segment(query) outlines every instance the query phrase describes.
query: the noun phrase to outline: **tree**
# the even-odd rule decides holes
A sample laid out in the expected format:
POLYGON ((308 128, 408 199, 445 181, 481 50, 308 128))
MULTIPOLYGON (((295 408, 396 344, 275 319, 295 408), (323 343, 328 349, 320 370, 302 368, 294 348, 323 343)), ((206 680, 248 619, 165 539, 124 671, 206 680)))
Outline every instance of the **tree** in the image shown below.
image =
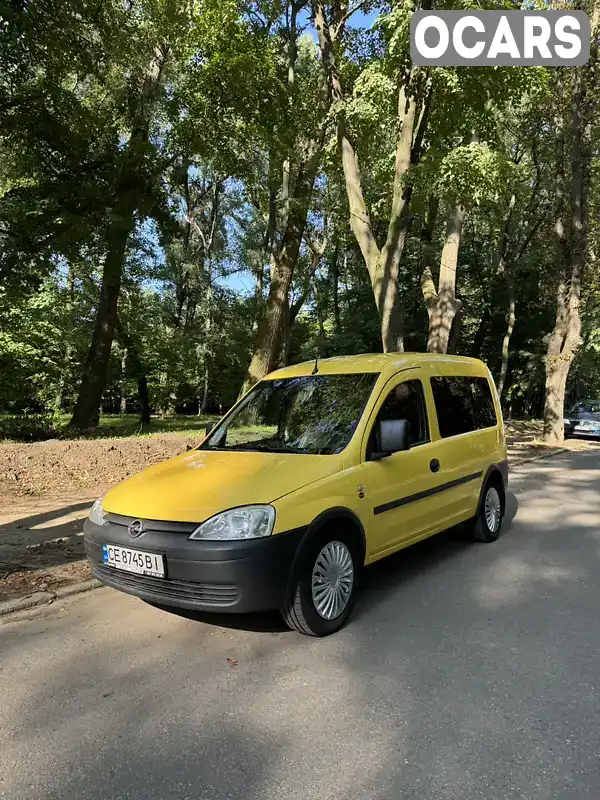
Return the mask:
MULTIPOLYGON (((317 66, 316 51, 308 36, 298 40, 298 14, 306 4, 306 0, 292 0, 286 8, 286 20, 283 39, 287 52, 287 107, 284 112, 287 129, 276 131, 276 136, 270 147, 268 174, 268 200, 267 227, 265 235, 265 250, 269 257, 270 284, 265 306, 257 331, 254 349, 242 391, 249 388, 277 365, 286 332, 290 288, 299 258, 316 179, 321 165, 325 134, 326 115, 328 106, 317 66), (282 176, 277 190, 274 184, 274 174, 282 176)), ((260 206, 256 192, 254 201, 260 206)))
POLYGON ((554 124, 556 184, 554 229, 556 245, 557 277, 556 286, 556 314, 554 327, 549 337, 547 350, 544 416, 544 441, 550 444, 561 443, 564 437, 564 403, 567 380, 572 363, 581 346, 581 295, 585 264, 588 257, 589 210, 593 131, 597 123, 598 98, 597 57, 598 52, 597 39, 600 26, 600 9, 595 5, 592 20, 592 44, 590 60, 586 66, 570 70, 565 81, 562 72, 556 82, 557 105, 554 124))
POLYGON ((134 78, 129 103, 133 110, 129 140, 118 160, 114 187, 115 196, 106 233, 106 252, 104 258, 100 295, 90 349, 79 394, 71 422, 72 427, 83 430, 98 422, 99 409, 107 374, 111 348, 117 319, 117 307, 127 244, 135 223, 134 215, 141 205, 145 185, 141 179, 148 168, 147 163, 150 150, 150 129, 169 51, 166 42, 157 42, 154 46, 143 74, 134 78))
POLYGON ((271 368, 305 359, 400 348, 468 354, 484 358, 495 376, 506 416, 540 416, 545 403, 549 442, 560 438, 562 404, 597 392, 600 291, 598 285, 597 98, 594 58, 586 67, 559 71, 527 68, 414 68, 410 61, 408 28, 413 5, 364 2, 223 0, 102 2, 83 0, 77 6, 33 0, 2 9, 0 45, 0 412, 43 414, 39 435, 50 435, 59 410, 73 412, 77 428, 93 425, 99 413, 139 411, 144 423, 154 415, 219 413, 271 368), (355 11, 376 15, 373 26, 355 11))
MULTIPOLYGON (((331 97, 336 107, 337 138, 347 193, 351 227, 362 254, 370 279, 374 298, 381 322, 381 340, 385 352, 403 349, 403 320, 398 291, 399 268, 410 220, 409 212, 412 189, 411 183, 406 179, 410 166, 418 162, 427 125, 432 87, 423 71, 417 68, 407 68, 404 59, 400 64, 397 101, 397 136, 392 200, 385 244, 380 249, 375 229, 366 201, 358 155, 347 122, 347 115, 344 106, 346 100, 336 51, 351 13, 346 5, 334 4, 328 9, 323 1, 313 0, 312 9, 331 97)), ((379 79, 386 77, 380 72, 379 79)), ((428 7, 426 0, 422 7, 428 7)))

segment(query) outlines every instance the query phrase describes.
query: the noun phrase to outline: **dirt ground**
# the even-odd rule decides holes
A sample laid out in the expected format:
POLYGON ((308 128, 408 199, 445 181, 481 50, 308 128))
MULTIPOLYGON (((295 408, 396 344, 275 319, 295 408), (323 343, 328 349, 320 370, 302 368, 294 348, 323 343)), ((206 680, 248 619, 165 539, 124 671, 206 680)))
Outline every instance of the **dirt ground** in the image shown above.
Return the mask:
POLYGON ((71 441, 53 440, 28 444, 20 443, 0 443, 0 511, 11 508, 22 499, 89 496, 96 497, 102 494, 111 486, 132 474, 160 461, 184 452, 187 444, 196 445, 202 436, 183 436, 176 434, 161 434, 151 436, 110 439, 76 440, 71 441))
POLYGON ((88 580, 92 577, 84 556, 82 534, 84 520, 94 499, 102 495, 113 485, 144 468, 185 451, 187 444, 196 445, 202 436, 192 434, 188 436, 173 434, 100 440, 48 441, 30 444, 10 443, 0 444, 0 602, 88 580))
MULTIPOLYGON (((65 441, 53 440, 30 444, 0 443, 0 602, 87 580, 92 576, 84 557, 82 536, 83 522, 94 499, 102 495, 113 485, 148 466, 185 451, 187 444, 196 445, 202 435, 170 434, 127 438, 65 441)), ((539 443, 541 427, 539 422, 517 422, 506 425, 510 461, 513 465, 532 457, 553 452, 539 443)), ((568 440, 564 449, 600 449, 600 444, 579 440, 568 440)))

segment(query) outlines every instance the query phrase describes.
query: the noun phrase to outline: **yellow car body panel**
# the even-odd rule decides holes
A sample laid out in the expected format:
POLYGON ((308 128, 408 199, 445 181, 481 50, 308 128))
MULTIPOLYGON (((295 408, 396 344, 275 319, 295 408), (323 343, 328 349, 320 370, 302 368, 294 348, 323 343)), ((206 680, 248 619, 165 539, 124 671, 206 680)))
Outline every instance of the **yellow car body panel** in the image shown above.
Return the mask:
MULTIPOLYGON (((103 502, 104 511, 120 515, 148 519, 199 523, 224 510, 248 504, 267 504, 305 485, 337 472, 342 468, 342 459, 338 456, 324 458, 319 456, 255 452, 192 450, 153 466, 129 478, 109 491, 103 502)), ((280 519, 276 518, 277 530, 282 530, 280 519)))
MULTIPOLYGON (((222 511, 247 504, 274 504, 277 513, 274 534, 309 525, 319 514, 340 506, 354 511, 363 526, 367 542, 366 561, 371 562, 414 541, 469 518, 475 511, 483 478, 380 515, 374 515, 372 508, 390 501, 399 495, 412 496, 442 484, 486 469, 489 464, 506 459, 503 425, 446 439, 440 438, 429 376, 456 375, 488 377, 489 373, 483 363, 472 358, 410 354, 373 354, 325 359, 318 362, 318 374, 361 374, 367 372, 380 373, 348 448, 338 455, 307 455, 254 452, 193 450, 153 466, 125 480, 108 492, 103 501, 105 511, 125 516, 199 523, 222 511), (380 461, 365 462, 365 450, 368 431, 391 384, 417 378, 422 379, 431 429, 431 442, 380 461), (444 472, 433 475, 427 464, 437 456, 444 472)), ((311 375, 315 362, 307 362, 272 372, 265 380, 311 375)), ((493 394, 498 419, 502 418, 495 390, 493 394)), ((237 409, 237 403, 224 419, 237 409)))

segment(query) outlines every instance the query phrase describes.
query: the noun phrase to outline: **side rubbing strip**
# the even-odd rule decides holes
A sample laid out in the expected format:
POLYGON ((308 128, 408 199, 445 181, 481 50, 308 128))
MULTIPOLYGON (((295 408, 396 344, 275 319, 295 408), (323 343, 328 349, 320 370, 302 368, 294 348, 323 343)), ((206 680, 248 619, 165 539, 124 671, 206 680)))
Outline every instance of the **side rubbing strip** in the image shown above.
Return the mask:
POLYGON ((393 509, 434 495, 449 489, 475 480, 481 477, 483 473, 481 471, 448 482, 424 491, 374 507, 374 514, 377 515, 393 509))

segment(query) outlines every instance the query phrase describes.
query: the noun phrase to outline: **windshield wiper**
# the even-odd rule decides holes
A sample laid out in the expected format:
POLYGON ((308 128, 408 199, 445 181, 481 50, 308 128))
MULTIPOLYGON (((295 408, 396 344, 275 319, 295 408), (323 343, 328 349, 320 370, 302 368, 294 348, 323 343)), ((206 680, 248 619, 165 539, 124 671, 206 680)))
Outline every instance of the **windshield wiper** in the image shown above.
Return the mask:
POLYGON ((241 444, 233 445, 227 448, 229 450, 237 450, 239 451, 246 450, 262 452, 283 453, 292 453, 301 454, 303 451, 293 447, 284 445, 280 443, 275 445, 271 445, 264 441, 260 441, 256 442, 250 442, 241 444))

